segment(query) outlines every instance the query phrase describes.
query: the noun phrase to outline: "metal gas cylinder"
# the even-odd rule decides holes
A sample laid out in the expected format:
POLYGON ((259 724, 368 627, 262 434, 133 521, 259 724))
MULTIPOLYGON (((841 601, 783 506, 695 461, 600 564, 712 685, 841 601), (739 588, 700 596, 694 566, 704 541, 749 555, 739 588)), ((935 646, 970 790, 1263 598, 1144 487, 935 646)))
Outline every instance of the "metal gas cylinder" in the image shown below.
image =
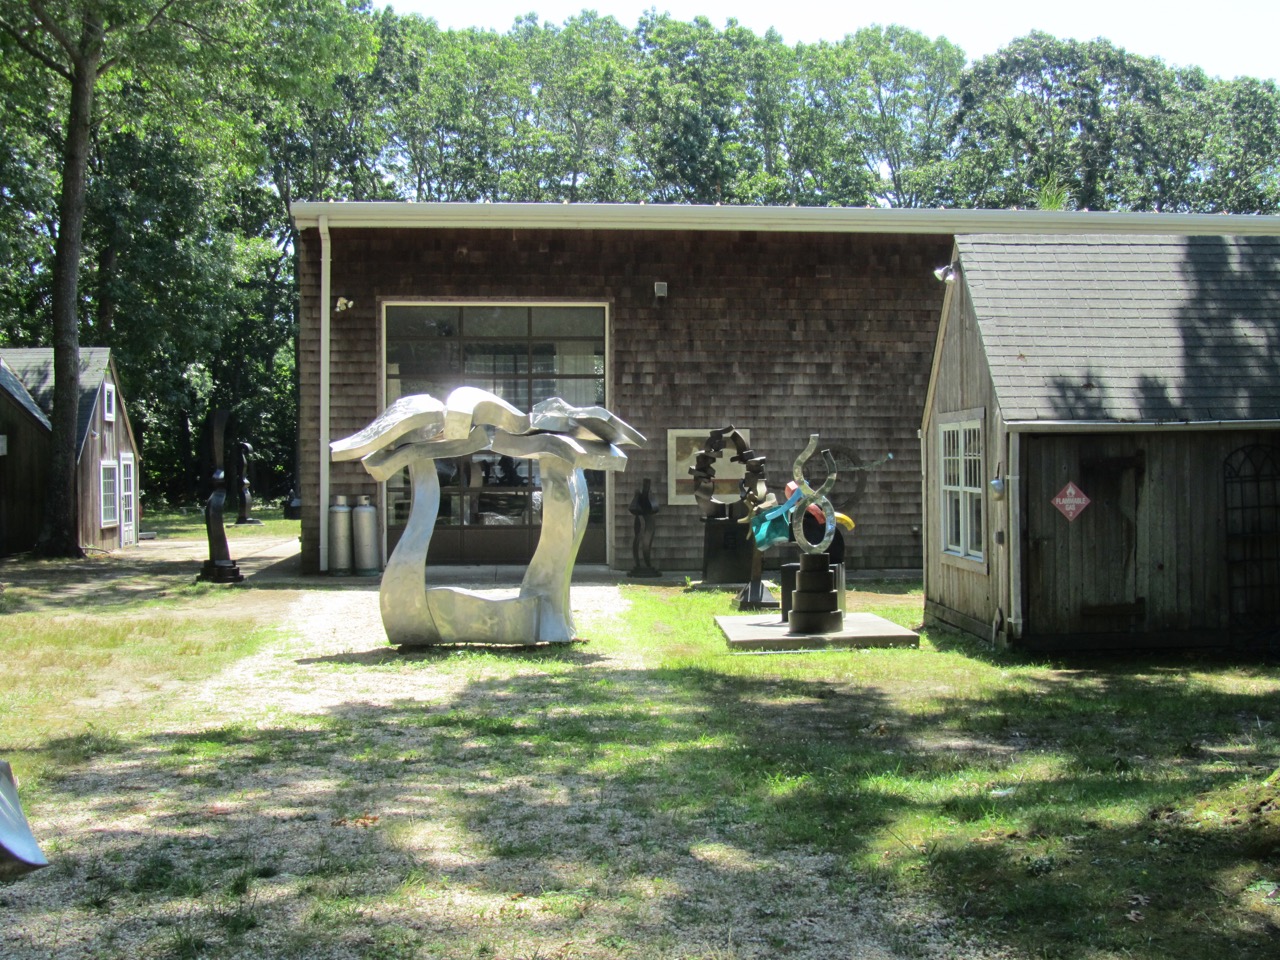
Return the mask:
POLYGON ((349 575, 352 571, 352 510, 348 503, 348 497, 341 495, 334 495, 329 510, 329 573, 333 575, 349 575))
POLYGON ((369 495, 361 495, 356 498, 356 505, 352 512, 352 538, 354 546, 354 565, 356 574, 362 576, 377 576, 380 571, 380 552, 378 548, 377 525, 377 510, 369 495))

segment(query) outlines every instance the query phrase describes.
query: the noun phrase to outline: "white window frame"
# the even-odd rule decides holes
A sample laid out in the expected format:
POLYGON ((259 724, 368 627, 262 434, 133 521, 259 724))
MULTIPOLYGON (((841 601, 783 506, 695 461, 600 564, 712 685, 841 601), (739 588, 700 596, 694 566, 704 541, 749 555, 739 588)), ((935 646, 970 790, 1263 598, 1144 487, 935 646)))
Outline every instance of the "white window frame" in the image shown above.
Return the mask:
POLYGON ((122 453, 119 460, 118 488, 119 492, 119 519, 121 526, 121 545, 131 545, 136 543, 136 506, 137 502, 136 489, 136 461, 132 455, 122 453))
POLYGON ((118 527, 120 514, 119 502, 120 488, 119 462, 113 459, 100 461, 100 525, 103 529, 118 527), (112 479, 111 490, 111 496, 107 497, 107 480, 109 472, 112 479))
POLYGON ((103 417, 104 422, 114 422, 116 418, 116 409, 117 393, 114 384, 107 382, 104 385, 104 394, 103 417))
POLYGON ((940 539, 943 558, 948 561, 979 565, 985 571, 985 548, 988 523, 985 495, 985 432, 983 411, 966 411, 948 416, 940 421, 938 437, 940 539))

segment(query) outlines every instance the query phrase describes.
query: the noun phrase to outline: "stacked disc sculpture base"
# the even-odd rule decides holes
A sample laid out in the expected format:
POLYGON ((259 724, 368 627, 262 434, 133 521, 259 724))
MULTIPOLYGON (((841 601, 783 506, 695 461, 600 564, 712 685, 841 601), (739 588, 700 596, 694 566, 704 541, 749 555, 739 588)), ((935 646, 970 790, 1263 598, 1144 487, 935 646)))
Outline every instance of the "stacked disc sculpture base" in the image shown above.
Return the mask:
POLYGON ((799 558, 799 568, 796 574, 796 585, 791 597, 791 605, 788 615, 788 634, 829 634, 841 632, 843 624, 843 614, 840 608, 838 585, 836 581, 837 566, 831 565, 826 554, 818 553, 802 553, 799 558))

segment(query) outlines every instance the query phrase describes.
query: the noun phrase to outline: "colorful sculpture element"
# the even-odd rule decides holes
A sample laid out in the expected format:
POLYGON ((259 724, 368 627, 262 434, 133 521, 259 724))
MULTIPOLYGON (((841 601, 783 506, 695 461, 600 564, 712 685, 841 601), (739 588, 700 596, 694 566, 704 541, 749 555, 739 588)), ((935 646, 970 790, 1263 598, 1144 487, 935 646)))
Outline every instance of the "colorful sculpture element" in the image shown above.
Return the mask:
MULTIPOLYGON (((777 510, 784 515, 789 508, 793 538, 801 550, 795 585, 787 617, 789 634, 823 635, 839 632, 843 626, 843 612, 840 605, 843 564, 831 564, 825 552, 835 538, 837 514, 827 496, 837 480, 836 463, 830 451, 824 449, 822 453, 828 476, 818 489, 814 490, 804 477, 803 466, 817 450, 818 434, 811 434, 807 445, 793 464, 794 491, 784 506, 777 510), (818 543, 810 542, 804 528, 804 519, 815 505, 823 516, 823 535, 818 543)), ((770 510, 766 517, 776 512, 770 510)))
POLYGON ((583 469, 622 471, 627 459, 620 446, 643 444, 645 437, 602 407, 575 407, 556 397, 535 405, 528 416, 492 393, 466 386, 452 392, 444 402, 425 394, 401 397, 362 431, 331 444, 331 458, 339 462, 360 459, 371 476, 381 482, 408 466, 412 490, 412 507, 405 530, 383 574, 380 593, 381 617, 391 644, 408 646, 461 643, 522 644, 572 641, 575 637, 568 598, 572 571, 588 520, 588 494, 583 469), (516 598, 495 599, 457 588, 425 586, 426 556, 441 502, 435 459, 467 456, 485 450, 508 456, 540 460, 543 500, 542 535, 516 598))
MULTIPOLYGON (((803 475, 803 466, 817 450, 818 434, 811 434, 807 445, 793 464, 794 490, 782 505, 764 504, 752 511, 750 522, 757 548, 762 551, 776 544, 786 543, 790 538, 786 529, 789 521, 791 535, 804 554, 824 554, 834 538, 837 518, 844 515, 837 514, 826 495, 834 486, 837 479, 836 463, 830 451, 823 449, 822 454, 827 470, 827 478, 815 492, 803 475), (811 507, 816 507, 822 517, 824 526, 822 539, 816 544, 810 542, 804 530, 804 517, 811 507)), ((848 528, 852 529, 852 522, 848 521, 848 528)))

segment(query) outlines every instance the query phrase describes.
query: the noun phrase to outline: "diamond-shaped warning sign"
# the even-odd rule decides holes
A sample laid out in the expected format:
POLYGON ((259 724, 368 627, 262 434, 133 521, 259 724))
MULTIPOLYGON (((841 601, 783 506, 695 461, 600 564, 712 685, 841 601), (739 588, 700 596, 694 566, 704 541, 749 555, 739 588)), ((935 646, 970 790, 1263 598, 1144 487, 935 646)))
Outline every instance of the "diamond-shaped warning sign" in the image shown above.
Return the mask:
POLYGON ((1085 495, 1073 482, 1069 482, 1053 499, 1052 503, 1069 521, 1073 521, 1091 502, 1090 498, 1085 495))

